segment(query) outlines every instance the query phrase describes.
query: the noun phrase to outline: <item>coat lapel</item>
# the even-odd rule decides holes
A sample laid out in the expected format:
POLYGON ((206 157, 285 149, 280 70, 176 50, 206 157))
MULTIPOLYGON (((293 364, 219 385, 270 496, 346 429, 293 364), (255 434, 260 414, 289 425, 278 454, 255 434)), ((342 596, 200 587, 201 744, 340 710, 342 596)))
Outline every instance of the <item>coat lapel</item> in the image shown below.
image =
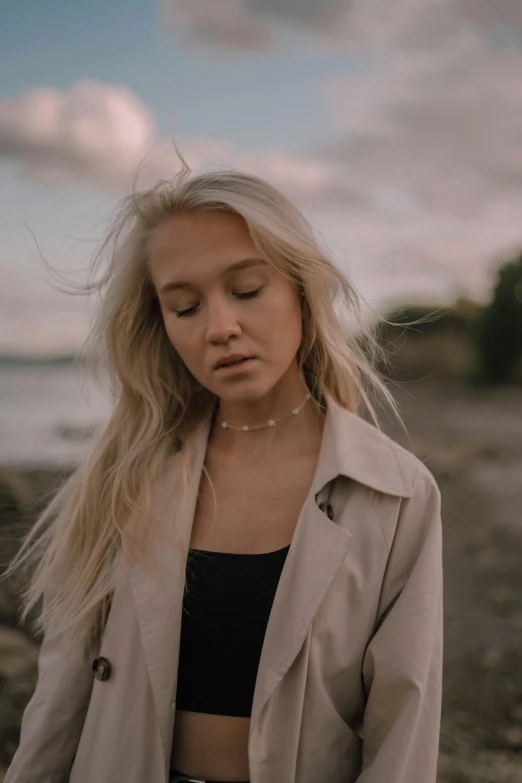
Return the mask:
MULTIPOLYGON (((400 469, 393 443, 370 424, 338 405, 329 394, 325 394, 327 406, 322 442, 314 479, 300 514, 274 599, 264 640, 255 687, 251 716, 250 737, 255 729, 264 708, 278 684, 288 671, 304 643, 318 608, 349 551, 352 534, 332 520, 318 507, 319 495, 338 475, 344 475, 380 491, 402 496, 412 495, 411 485, 400 469)), ((163 587, 160 591, 140 562, 134 559, 129 575, 137 613, 143 649, 158 717, 167 770, 170 754, 174 716, 173 705, 176 689, 186 562, 202 469, 204 462, 211 421, 210 416, 200 424, 186 448, 191 447, 191 479, 184 499, 179 490, 178 454, 169 463, 153 497, 160 518, 178 537, 181 547, 158 540, 153 547, 153 568, 163 587)))
POLYGON ((158 718, 164 752, 165 770, 169 767, 174 715, 173 705, 176 692, 186 561, 199 486, 210 426, 209 419, 198 426, 192 442, 190 481, 184 498, 180 490, 179 454, 174 455, 167 465, 163 476, 154 493, 154 501, 158 517, 168 533, 175 534, 179 543, 157 539, 151 549, 151 562, 148 571, 138 560, 134 559, 128 573, 135 604, 143 650, 158 718))
POLYGON ((304 642, 310 626, 320 604, 346 555, 351 543, 351 534, 334 523, 317 506, 311 493, 304 505, 298 521, 290 549, 278 584, 267 627, 258 670, 251 715, 250 737, 254 730, 263 708, 297 656, 304 642))
POLYGON ((263 710, 271 695, 294 661, 304 643, 316 612, 349 551, 352 534, 335 522, 335 502, 333 521, 318 506, 322 493, 337 476, 344 475, 380 491, 402 496, 411 495, 411 486, 401 472, 391 442, 374 427, 340 406, 326 393, 327 407, 322 442, 312 486, 299 517, 290 549, 281 575, 268 622, 257 676, 251 715, 250 738, 263 710))

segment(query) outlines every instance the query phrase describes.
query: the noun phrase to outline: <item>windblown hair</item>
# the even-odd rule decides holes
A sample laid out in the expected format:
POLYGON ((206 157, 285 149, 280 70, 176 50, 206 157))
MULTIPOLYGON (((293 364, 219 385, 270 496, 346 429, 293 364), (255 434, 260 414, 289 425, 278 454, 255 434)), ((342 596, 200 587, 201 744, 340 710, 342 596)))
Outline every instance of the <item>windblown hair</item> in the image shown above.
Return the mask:
POLYGON ((376 358, 388 362, 376 333, 378 326, 363 326, 360 293, 325 254, 305 217, 282 193, 259 177, 231 169, 193 175, 186 162, 173 179, 158 181, 151 189, 133 192, 121 200, 109 231, 89 265, 93 281, 75 286, 83 293, 98 292, 100 299, 92 327, 80 353, 85 353, 87 371, 98 381, 100 369, 104 369, 114 406, 108 423, 97 430, 83 460, 73 470, 38 517, 6 572, 7 577, 23 565, 31 576, 23 596, 22 623, 43 596, 43 606, 34 624, 35 631, 60 634, 70 647, 87 653, 102 633, 112 598, 118 565, 122 565, 122 546, 144 561, 148 541, 155 531, 153 488, 172 458, 180 461, 183 490, 188 486, 190 464, 188 444, 199 422, 213 411, 217 397, 194 378, 168 339, 149 267, 148 249, 157 226, 176 213, 222 210, 241 215, 260 254, 293 282, 303 297, 303 337, 297 356, 299 368, 317 406, 324 408, 322 394, 326 389, 342 407, 359 414, 364 404, 377 428, 381 429, 371 398, 374 394, 387 404, 404 427, 398 408, 377 367, 376 358), (107 270, 96 279, 96 270, 108 250, 107 270), (347 329, 343 314, 360 327, 347 329))

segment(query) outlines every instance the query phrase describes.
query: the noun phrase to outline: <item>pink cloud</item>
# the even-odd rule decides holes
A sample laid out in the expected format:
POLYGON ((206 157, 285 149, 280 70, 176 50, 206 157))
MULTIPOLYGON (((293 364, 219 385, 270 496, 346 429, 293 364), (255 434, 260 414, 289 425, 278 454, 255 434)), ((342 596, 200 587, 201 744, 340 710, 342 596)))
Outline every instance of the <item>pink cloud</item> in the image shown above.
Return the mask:
POLYGON ((27 176, 52 181, 87 178, 97 183, 116 182, 127 175, 129 171, 149 149, 155 138, 155 122, 151 113, 128 88, 87 80, 75 84, 67 93, 45 86, 27 90, 14 98, 0 100, 0 155, 19 159, 27 176))

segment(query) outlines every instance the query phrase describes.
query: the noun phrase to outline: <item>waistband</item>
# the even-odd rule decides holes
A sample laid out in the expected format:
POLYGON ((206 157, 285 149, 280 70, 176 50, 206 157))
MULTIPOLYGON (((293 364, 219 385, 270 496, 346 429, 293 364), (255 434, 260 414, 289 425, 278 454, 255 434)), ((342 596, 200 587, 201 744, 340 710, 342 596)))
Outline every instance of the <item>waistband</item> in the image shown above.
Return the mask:
POLYGON ((170 769, 169 783, 250 783, 250 781, 243 781, 241 782, 235 781, 234 782, 226 781, 202 780, 193 778, 175 769, 170 769))

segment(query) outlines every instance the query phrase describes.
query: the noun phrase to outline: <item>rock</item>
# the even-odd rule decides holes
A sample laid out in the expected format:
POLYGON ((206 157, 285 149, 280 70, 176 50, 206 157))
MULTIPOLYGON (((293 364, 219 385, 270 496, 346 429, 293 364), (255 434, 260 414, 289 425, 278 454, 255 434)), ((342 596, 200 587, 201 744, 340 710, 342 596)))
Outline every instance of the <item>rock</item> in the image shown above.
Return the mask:
POLYGON ((5 625, 14 626, 17 622, 17 616, 16 607, 5 582, 0 582, 0 626, 5 625))
POLYGON ((488 668, 493 667, 499 665, 503 657, 503 653, 502 649, 495 647, 490 647, 483 653, 482 660, 482 665, 488 668))
POLYGON ((518 748, 522 748, 522 727, 518 726, 510 726, 507 731, 505 735, 506 741, 510 746, 518 748))
POLYGON ((418 458, 425 462, 428 467, 438 475, 450 478, 466 469, 477 460, 486 456, 491 450, 487 443, 474 441, 467 439, 454 439, 449 442, 432 442, 414 435, 411 439, 411 449, 418 458))
POLYGON ((22 676, 28 672, 33 670, 37 664, 39 647, 27 638, 23 632, 18 629, 0 626, 0 676, 8 680, 22 676))

